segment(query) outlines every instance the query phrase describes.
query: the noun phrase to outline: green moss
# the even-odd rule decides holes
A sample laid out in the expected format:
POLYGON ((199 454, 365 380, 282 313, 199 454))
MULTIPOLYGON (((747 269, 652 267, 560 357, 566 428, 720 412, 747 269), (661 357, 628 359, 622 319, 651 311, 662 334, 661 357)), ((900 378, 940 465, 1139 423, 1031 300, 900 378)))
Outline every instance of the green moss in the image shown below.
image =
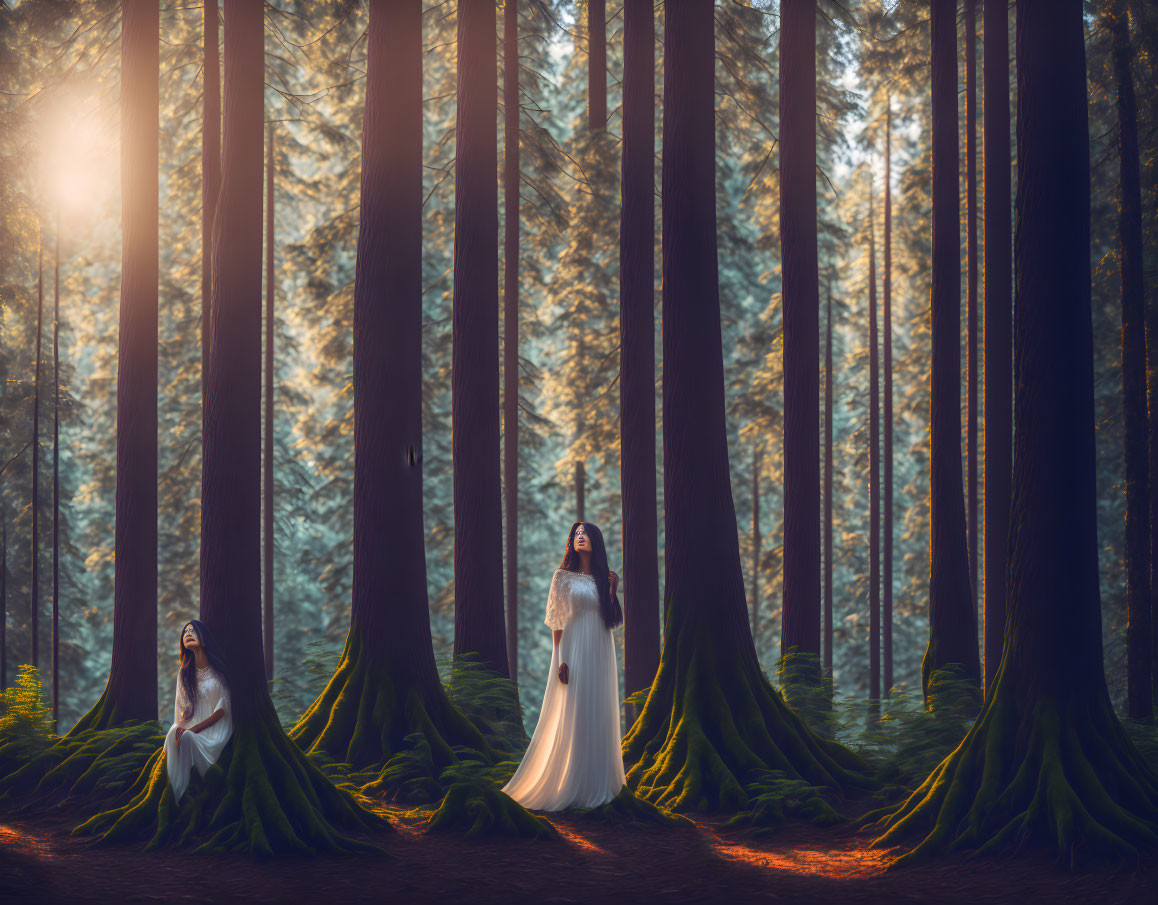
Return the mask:
POLYGON ((448 788, 439 806, 428 822, 427 829, 433 832, 464 831, 468 838, 483 836, 509 836, 525 838, 558 839, 558 833, 549 821, 532 814, 490 782, 456 782, 448 788))
POLYGON ((376 846, 344 835, 339 829, 365 831, 389 829, 389 823, 348 790, 338 788, 280 732, 271 706, 258 719, 237 725, 220 759, 199 781, 195 770, 189 789, 177 805, 168 779, 163 748, 154 753, 121 806, 99 813, 73 831, 77 835, 94 835, 101 841, 114 842, 147 839, 149 848, 198 842, 199 852, 227 851, 246 852, 260 858, 282 853, 313 854, 318 851, 378 850, 376 846))
POLYGON ((747 784, 751 807, 730 819, 726 824, 752 827, 757 835, 771 834, 784 826, 793 818, 804 820, 817 826, 826 827, 845 822, 846 818, 835 809, 831 801, 833 797, 831 791, 788 776, 781 770, 761 772, 747 784))
POLYGON ((1135 859, 1141 852, 1158 850, 1158 779, 1131 744, 1106 701, 1063 702, 1041 698, 1030 712, 1021 712, 1010 694, 1003 693, 999 683, 980 718, 965 738, 903 803, 867 814, 862 821, 880 831, 871 847, 898 849, 891 866, 913 863, 943 850, 965 850, 976 856, 996 853, 1013 854, 1028 848, 1044 849, 1072 866, 1083 856, 1135 859))
POLYGON ((567 813, 577 815, 583 819, 611 825, 652 823, 675 826, 694 826, 693 822, 686 817, 656 806, 636 795, 625 785, 609 803, 593 808, 569 808, 567 813))

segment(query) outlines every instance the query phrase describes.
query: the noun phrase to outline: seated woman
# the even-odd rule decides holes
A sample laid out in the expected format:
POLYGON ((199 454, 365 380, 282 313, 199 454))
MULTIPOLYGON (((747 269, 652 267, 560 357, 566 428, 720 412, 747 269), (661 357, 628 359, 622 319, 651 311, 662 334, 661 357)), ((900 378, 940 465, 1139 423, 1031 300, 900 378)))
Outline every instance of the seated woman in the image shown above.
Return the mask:
POLYGON ((205 625, 198 620, 191 620, 182 629, 180 644, 180 664, 175 700, 174 723, 167 733, 164 744, 168 775, 175 801, 179 802, 190 781, 191 769, 195 764, 201 776, 218 759, 232 732, 228 686, 223 662, 214 651, 205 625))

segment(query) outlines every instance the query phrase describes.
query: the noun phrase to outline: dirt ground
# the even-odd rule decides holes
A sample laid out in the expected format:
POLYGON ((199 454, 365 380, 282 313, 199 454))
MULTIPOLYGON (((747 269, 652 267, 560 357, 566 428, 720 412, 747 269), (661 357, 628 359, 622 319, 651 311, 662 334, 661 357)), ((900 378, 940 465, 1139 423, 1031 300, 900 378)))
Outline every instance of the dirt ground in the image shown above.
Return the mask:
POLYGON ((431 834, 396 818, 397 831, 371 837, 385 853, 253 861, 245 856, 202 856, 183 849, 144 853, 139 845, 100 846, 67 837, 76 817, 58 813, 45 816, 0 819, 0 902, 41 903, 140 902, 243 903, 321 902, 330 905, 364 902, 421 903, 533 903, 537 905, 752 902, 914 903, 1101 903, 1158 905, 1158 864, 1064 870, 1045 857, 968 861, 956 856, 886 873, 882 854, 865 849, 867 836, 800 825, 763 839, 723 827, 723 819, 698 817, 692 827, 596 825, 576 817, 551 815, 564 841, 468 840, 457 834, 431 834))

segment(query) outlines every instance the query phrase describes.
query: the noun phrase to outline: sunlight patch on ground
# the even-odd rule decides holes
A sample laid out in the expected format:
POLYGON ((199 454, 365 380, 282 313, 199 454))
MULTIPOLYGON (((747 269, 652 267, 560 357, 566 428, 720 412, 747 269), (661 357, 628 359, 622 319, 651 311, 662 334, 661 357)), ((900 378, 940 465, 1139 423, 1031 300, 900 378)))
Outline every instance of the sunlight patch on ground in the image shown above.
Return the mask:
POLYGON ((0 824, 0 846, 10 846, 21 851, 34 854, 41 857, 53 857, 53 848, 46 836, 38 836, 27 833, 12 825, 0 824))
POLYGON ((560 835, 569 843, 589 853, 604 855, 610 854, 608 850, 599 846, 572 830, 558 824, 553 824, 560 835))
POLYGON ((854 879, 883 874, 888 860, 883 852, 853 848, 849 849, 806 847, 789 847, 773 850, 766 850, 748 845, 716 839, 709 842, 717 854, 729 860, 744 862, 758 867, 804 875, 821 876, 836 879, 854 879))

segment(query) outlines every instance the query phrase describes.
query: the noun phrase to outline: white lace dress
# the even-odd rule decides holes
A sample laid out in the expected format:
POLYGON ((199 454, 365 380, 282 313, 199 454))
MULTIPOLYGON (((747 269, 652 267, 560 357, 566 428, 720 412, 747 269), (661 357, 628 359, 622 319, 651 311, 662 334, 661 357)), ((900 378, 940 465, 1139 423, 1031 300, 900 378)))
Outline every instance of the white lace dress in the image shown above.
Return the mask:
POLYGON ((622 760, 617 663, 612 634, 603 621, 594 577, 580 573, 556 570, 548 597, 545 623, 553 629, 563 629, 559 644, 554 647, 540 716, 532 739, 516 772, 503 790, 526 808, 555 811, 570 807, 595 807, 612 800, 626 782, 622 760), (561 663, 568 663, 568 684, 560 682, 557 671, 561 663))
POLYGON ((183 686, 178 678, 175 698, 174 723, 167 733, 164 744, 168 777, 173 789, 175 801, 179 802, 189 784, 191 769, 195 764, 201 776, 217 760, 232 733, 229 694, 223 678, 211 667, 197 670, 197 701, 192 717, 184 721, 181 716, 188 702, 183 686), (219 709, 223 710, 223 716, 214 724, 200 731, 183 733, 178 747, 175 740, 177 727, 194 727, 219 709))

